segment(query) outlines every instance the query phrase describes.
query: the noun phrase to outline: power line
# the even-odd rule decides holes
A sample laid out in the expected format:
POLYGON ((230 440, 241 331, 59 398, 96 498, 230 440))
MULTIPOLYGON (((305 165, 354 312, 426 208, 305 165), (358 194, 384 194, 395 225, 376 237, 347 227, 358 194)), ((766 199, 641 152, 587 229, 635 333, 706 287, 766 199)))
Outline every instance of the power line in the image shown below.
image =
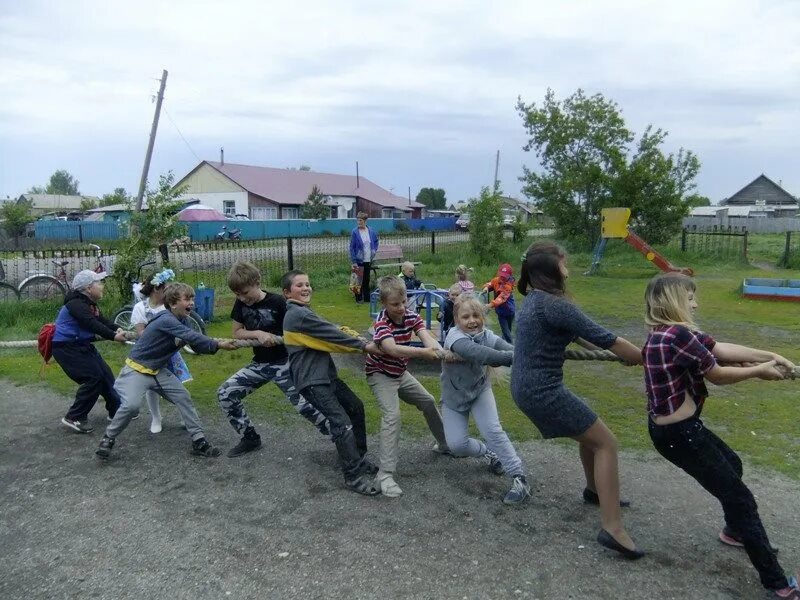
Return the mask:
POLYGON ((168 111, 164 106, 163 110, 172 124, 175 128, 180 137, 186 145, 189 150, 200 163, 202 160, 193 149, 182 133, 180 129, 168 111))

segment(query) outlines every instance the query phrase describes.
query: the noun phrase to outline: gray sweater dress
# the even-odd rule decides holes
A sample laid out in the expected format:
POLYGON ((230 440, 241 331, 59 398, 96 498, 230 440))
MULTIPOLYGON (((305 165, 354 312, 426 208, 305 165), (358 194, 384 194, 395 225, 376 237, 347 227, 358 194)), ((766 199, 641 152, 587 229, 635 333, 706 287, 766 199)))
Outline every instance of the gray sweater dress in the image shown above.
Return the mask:
POLYGON ((581 399, 566 388, 563 382, 564 353, 567 345, 579 337, 603 349, 608 349, 615 343, 617 336, 592 321, 567 299, 534 289, 526 298, 519 312, 515 348, 515 357, 511 380, 511 390, 515 403, 537 427, 544 438, 571 437, 584 433, 596 421, 597 416, 581 399))

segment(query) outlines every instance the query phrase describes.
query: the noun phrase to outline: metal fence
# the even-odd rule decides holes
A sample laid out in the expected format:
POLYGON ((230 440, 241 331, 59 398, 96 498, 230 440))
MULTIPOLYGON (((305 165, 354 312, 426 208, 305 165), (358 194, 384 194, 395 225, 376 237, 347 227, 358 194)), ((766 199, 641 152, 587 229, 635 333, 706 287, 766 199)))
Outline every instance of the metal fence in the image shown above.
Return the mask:
POLYGON ((708 228, 683 228, 681 239, 681 251, 706 256, 731 259, 732 258, 746 260, 747 256, 748 233, 747 229, 740 229, 736 227, 724 227, 713 226, 708 228))

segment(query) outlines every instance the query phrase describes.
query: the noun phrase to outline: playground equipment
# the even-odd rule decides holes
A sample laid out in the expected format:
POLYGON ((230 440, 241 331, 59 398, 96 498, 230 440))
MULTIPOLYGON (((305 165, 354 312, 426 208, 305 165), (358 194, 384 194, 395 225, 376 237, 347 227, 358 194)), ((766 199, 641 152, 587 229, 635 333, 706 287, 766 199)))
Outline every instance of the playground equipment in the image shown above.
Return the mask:
POLYGON ((742 292, 744 297, 752 299, 765 299, 800 302, 800 279, 780 279, 758 278, 748 278, 743 280, 743 287, 742 292))
POLYGON ((641 253, 648 261, 652 263, 663 272, 677 272, 691 276, 695 273, 691 268, 676 267, 667 259, 650 246, 641 238, 627 228, 631 213, 630 208, 603 208, 601 212, 601 238, 598 242, 593 252, 592 264, 585 275, 591 275, 595 273, 600 264, 608 239, 621 239, 641 253))

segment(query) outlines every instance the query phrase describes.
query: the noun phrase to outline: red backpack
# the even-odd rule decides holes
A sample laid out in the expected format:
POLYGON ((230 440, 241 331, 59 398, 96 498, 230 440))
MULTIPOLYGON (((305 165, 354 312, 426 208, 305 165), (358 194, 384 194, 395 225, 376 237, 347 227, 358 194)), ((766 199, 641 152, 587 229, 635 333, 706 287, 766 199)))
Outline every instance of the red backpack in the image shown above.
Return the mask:
POLYGON ((52 342, 56 331, 56 327, 55 323, 47 323, 41 327, 38 336, 38 350, 44 360, 46 365, 52 357, 52 342))

